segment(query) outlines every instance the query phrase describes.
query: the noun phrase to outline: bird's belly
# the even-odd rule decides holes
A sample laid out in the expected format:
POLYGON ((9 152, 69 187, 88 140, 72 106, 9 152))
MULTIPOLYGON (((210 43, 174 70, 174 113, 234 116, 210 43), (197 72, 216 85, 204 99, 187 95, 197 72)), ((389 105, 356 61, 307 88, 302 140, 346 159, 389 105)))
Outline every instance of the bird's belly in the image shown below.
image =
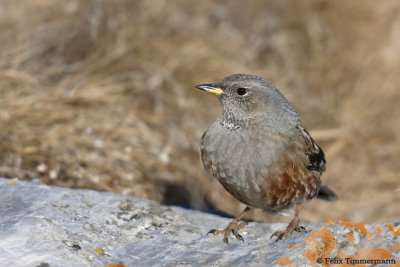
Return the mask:
POLYGON ((238 200, 254 208, 263 208, 265 204, 265 197, 262 193, 262 186, 265 182, 266 177, 268 177, 268 163, 273 161, 274 152, 264 139, 262 143, 255 138, 251 139, 248 135, 242 134, 239 132, 233 132, 229 133, 229 138, 225 135, 218 135, 208 136, 206 132, 202 139, 201 148, 201 156, 204 168, 216 177, 226 190, 234 196, 238 200))

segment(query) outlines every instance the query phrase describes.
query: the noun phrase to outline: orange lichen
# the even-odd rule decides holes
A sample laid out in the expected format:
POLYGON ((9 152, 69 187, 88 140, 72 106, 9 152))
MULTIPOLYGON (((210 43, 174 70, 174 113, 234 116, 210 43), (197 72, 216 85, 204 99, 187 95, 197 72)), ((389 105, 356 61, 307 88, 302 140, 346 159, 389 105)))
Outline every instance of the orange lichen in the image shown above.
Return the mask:
POLYGON ((400 251, 400 245, 399 244, 395 244, 397 245, 394 245, 388 248, 394 251, 400 251))
POLYGON ((395 230, 395 226, 391 224, 386 224, 386 227, 393 231, 395 230))
POLYGON ((323 258, 330 258, 330 252, 336 248, 336 240, 334 236, 328 228, 323 228, 313 232, 308 237, 304 238, 306 242, 308 249, 304 250, 303 256, 309 260, 309 262, 315 265, 317 260, 323 258))
POLYGON ((394 256, 392 254, 390 251, 384 249, 374 248, 361 248, 357 250, 356 254, 358 259, 369 259, 378 260, 387 259, 394 256))
POLYGON ((311 250, 307 249, 306 249, 303 254, 304 257, 314 266, 319 266, 316 263, 316 261, 319 257, 320 259, 319 253, 316 251, 311 250))
POLYGON ((328 226, 331 226, 335 224, 333 221, 330 221, 323 223, 328 226))
POLYGON ((371 239, 375 237, 375 235, 373 233, 367 232, 365 236, 369 239, 371 239))
POLYGON ((376 225, 375 228, 377 232, 376 235, 376 237, 381 237, 381 235, 382 231, 380 226, 378 225, 376 225))
MULTIPOLYGON (((341 224, 345 227, 346 230, 350 230, 354 229, 358 232, 364 235, 369 239, 371 239, 375 237, 372 233, 369 233, 365 227, 365 224, 360 222, 356 223, 353 223, 349 221, 341 220, 343 219, 338 219, 337 222, 341 224)), ((377 237, 381 235, 377 234, 377 237)), ((378 229, 377 227, 376 229, 378 229)), ((379 229, 380 231, 380 228, 379 229)))
POLYGON ((367 233, 367 229, 366 231, 365 224, 363 223, 359 223, 361 222, 355 224, 355 228, 358 232, 363 234, 366 235, 367 233))
MULTIPOLYGON (((346 266, 344 267, 350 266, 354 266, 352 265, 351 265, 351 261, 364 260, 368 259, 369 260, 384 260, 393 257, 392 253, 389 251, 384 249, 372 248, 361 248, 363 249, 358 249, 354 255, 350 255, 346 254, 340 250, 339 250, 338 254, 338 258, 343 259, 347 259, 345 260, 347 261, 343 260, 343 263, 339 266, 346 266)), ((365 266, 367 265, 359 264, 359 262, 356 266, 365 266)))
POLYGON ((350 222, 351 221, 347 221, 340 219, 339 220, 338 218, 337 223, 343 224, 346 230, 350 230, 349 229, 354 227, 354 223, 350 222))
POLYGON ((282 257, 279 261, 278 259, 277 264, 279 264, 281 266, 287 265, 293 263, 293 260, 286 256, 282 257))
POLYGON ((392 229, 393 235, 393 236, 397 236, 400 235, 400 227, 396 228, 395 227, 395 226, 391 224, 387 224, 386 227, 390 229, 391 231, 392 229))
POLYGON ((12 185, 16 184, 17 180, 13 180, 8 183, 11 185, 12 185))
POLYGON ((128 266, 121 264, 110 264, 105 267, 128 267, 128 266))
MULTIPOLYGON (((334 236, 328 228, 324 228, 310 233, 308 237, 304 238, 307 249, 304 250, 303 256, 309 261, 312 266, 318 266, 317 263, 327 266, 332 263, 328 261, 326 262, 320 260, 323 259, 335 259, 336 256, 339 259, 349 259, 349 261, 344 262, 339 266, 351 266, 351 260, 358 261, 358 263, 365 262, 366 259, 371 260, 384 260, 389 259, 394 256, 391 251, 385 249, 375 248, 359 248, 354 255, 346 255, 343 251, 339 250, 337 255, 330 255, 336 248, 336 240, 334 236)), ((337 222, 343 225, 346 229, 351 231, 346 235, 346 239, 350 241, 353 246, 355 238, 354 231, 364 235, 369 239, 376 237, 373 233, 367 231, 364 223, 354 223, 338 219, 337 222)), ((400 227, 397 228, 391 224, 387 224, 386 227, 393 231, 393 235, 400 235, 400 227)), ((388 248, 393 251, 400 251, 400 245, 395 245, 388 248)), ((382 233, 382 229, 377 225, 375 228, 378 236, 382 233)), ((365 265, 359 264, 356 266, 363 266, 365 265)))
POLYGON ((322 228, 321 230, 315 231, 310 234, 310 236, 315 237, 319 237, 321 238, 323 243, 324 243, 328 246, 335 246, 335 242, 336 242, 334 235, 331 233, 330 229, 326 228, 322 228))
POLYGON ((293 250, 295 247, 296 249, 296 245, 294 244, 290 246, 289 245, 289 250, 293 250))
POLYGON ((312 237, 307 237, 303 239, 307 242, 306 243, 307 247, 314 250, 318 250, 318 249, 320 246, 320 242, 312 237))
POLYGON ((352 231, 350 234, 349 232, 346 236, 346 238, 350 241, 353 246, 354 244, 354 235, 352 231))

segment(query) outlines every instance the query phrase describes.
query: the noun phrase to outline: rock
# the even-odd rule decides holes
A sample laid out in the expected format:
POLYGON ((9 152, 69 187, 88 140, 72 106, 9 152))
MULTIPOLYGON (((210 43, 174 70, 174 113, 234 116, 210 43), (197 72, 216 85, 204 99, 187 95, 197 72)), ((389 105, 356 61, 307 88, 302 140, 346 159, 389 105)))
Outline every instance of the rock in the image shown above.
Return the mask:
POLYGON ((287 225, 279 223, 265 223, 249 222, 241 232, 244 242, 231 238, 229 244, 223 243, 220 236, 205 235, 211 229, 221 229, 229 223, 230 219, 206 213, 175 207, 163 206, 150 201, 106 192, 98 192, 87 190, 75 190, 0 178, 0 266, 106 266, 110 264, 119 264, 129 266, 187 266, 209 265, 216 266, 275 266, 291 264, 293 266, 318 266, 317 262, 332 263, 346 262, 346 257, 355 260, 370 260, 364 263, 378 263, 373 260, 385 260, 381 263, 400 263, 400 221, 387 224, 370 224, 356 223, 340 220, 334 222, 305 224, 308 233, 293 233, 288 239, 277 242, 269 237, 273 232, 284 229, 287 225))

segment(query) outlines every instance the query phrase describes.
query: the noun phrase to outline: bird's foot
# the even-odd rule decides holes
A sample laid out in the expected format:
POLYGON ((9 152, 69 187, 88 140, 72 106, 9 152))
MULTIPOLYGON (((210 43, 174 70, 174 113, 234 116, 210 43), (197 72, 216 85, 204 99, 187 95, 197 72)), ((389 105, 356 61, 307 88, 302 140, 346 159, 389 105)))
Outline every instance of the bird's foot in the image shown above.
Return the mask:
POLYGON ((283 240, 284 240, 290 236, 293 231, 300 232, 307 232, 305 228, 305 227, 302 226, 289 224, 286 230, 282 231, 277 231, 271 235, 271 239, 275 236, 277 237, 276 241, 283 240))
POLYGON ((293 231, 300 232, 307 232, 306 228, 302 227, 304 226, 299 225, 299 221, 297 217, 295 217, 289 224, 285 231, 277 231, 270 236, 271 240, 274 236, 278 237, 276 239, 277 243, 280 240, 284 240, 290 236, 293 232, 293 231))
POLYGON ((282 231, 278 231, 272 234, 270 238, 272 239, 275 236, 277 236, 277 240, 275 241, 284 240, 290 236, 293 231, 300 232, 307 232, 305 228, 303 226, 299 226, 299 221, 300 223, 299 216, 299 208, 300 207, 296 206, 295 213, 294 217, 287 227, 286 230, 282 231))
POLYGON ((244 223, 243 221, 239 223, 237 222, 232 221, 224 230, 218 230, 214 229, 209 231, 207 234, 219 235, 223 234, 224 236, 223 241, 224 243, 228 243, 228 240, 231 232, 238 240, 244 241, 243 237, 238 233, 239 230, 243 228, 244 228, 244 223))

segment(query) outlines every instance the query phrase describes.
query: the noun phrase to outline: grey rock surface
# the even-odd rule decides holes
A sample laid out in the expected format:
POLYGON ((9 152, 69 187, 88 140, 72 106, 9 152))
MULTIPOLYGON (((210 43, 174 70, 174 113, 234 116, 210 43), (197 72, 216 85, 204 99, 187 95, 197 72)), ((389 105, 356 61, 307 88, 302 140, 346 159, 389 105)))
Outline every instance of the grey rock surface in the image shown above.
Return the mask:
MULTIPOLYGON (((384 224, 358 224, 339 220, 334 222, 305 224, 308 233, 295 233, 286 240, 277 242, 269 237, 273 232, 284 229, 287 225, 278 223, 274 224, 251 222, 241 232, 244 242, 231 238, 229 244, 222 243, 222 237, 205 234, 211 229, 221 229, 229 223, 231 219, 196 211, 175 207, 163 206, 150 201, 111 193, 86 190, 76 190, 14 180, 0 178, 0 266, 106 266, 110 264, 122 264, 128 266, 276 266, 284 265, 293 266, 319 266, 318 261, 322 260, 324 266, 328 259, 346 262, 346 257, 356 260, 387 260, 400 264, 400 221, 384 224)), ((387 266, 385 262, 369 262, 387 266)))

